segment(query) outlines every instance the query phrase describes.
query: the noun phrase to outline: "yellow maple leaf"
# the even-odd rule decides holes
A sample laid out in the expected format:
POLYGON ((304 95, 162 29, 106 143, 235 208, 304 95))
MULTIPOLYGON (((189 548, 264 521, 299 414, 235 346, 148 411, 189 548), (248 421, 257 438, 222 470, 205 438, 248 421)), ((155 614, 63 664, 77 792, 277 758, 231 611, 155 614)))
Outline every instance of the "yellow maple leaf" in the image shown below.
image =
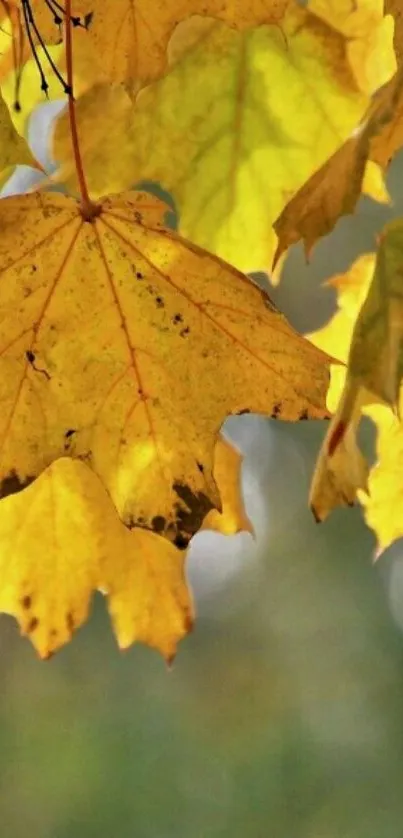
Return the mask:
MULTIPOLYGON (((377 556, 395 541, 403 536, 403 527, 401 510, 402 506, 403 440, 403 428, 401 420, 394 414, 390 408, 383 405, 372 405, 368 411, 376 427, 377 432, 376 449, 376 455, 377 461, 371 470, 368 480, 367 492, 358 492, 358 498, 364 509, 366 521, 375 533, 377 540, 377 556)), ((402 396, 400 396, 400 411, 402 406, 402 396)))
POLYGON ((163 538, 143 529, 128 530, 121 522, 99 479, 84 463, 64 457, 51 464, 34 483, 20 492, 2 500, 0 507, 0 609, 16 617, 23 633, 29 636, 41 657, 47 657, 71 639, 72 634, 87 618, 93 592, 98 589, 108 596, 108 607, 119 646, 125 648, 137 640, 157 649, 169 660, 174 655, 177 642, 191 629, 193 608, 184 576, 184 554, 163 538))
POLYGON ((391 14, 384 15, 384 0, 309 0, 308 9, 345 36, 347 40, 346 45, 349 61, 360 88, 366 93, 373 93, 392 76, 396 69, 396 63, 393 48, 394 20, 391 14))
POLYGON ((24 138, 20 136, 13 124, 8 107, 0 94, 0 173, 8 168, 19 164, 31 166, 35 168, 41 168, 33 156, 24 138))
POLYGON ((212 471, 215 436, 227 415, 247 410, 291 420, 326 416, 325 399, 328 377, 328 358, 291 328, 263 291, 236 270, 169 231, 161 224, 166 205, 148 195, 130 193, 105 199, 87 222, 75 200, 58 194, 32 194, 0 201, 0 272, 0 397, 3 408, 0 418, 1 478, 5 494, 11 484, 20 487, 65 453, 86 460, 103 481, 123 521, 131 526, 138 524, 164 534, 184 547, 211 507, 221 506, 212 471))
POLYGON ((403 317, 401 286, 401 268, 403 249, 403 222, 397 221, 387 226, 382 237, 374 268, 374 256, 368 255, 360 258, 353 267, 351 288, 348 287, 349 275, 342 282, 339 277, 335 283, 342 288, 341 309, 333 320, 330 329, 325 328, 316 336, 311 334, 311 339, 329 350, 337 339, 335 336, 343 326, 345 347, 350 340, 347 374, 344 383, 341 375, 334 386, 342 388, 339 404, 326 435, 318 461, 311 489, 311 503, 318 519, 323 519, 335 505, 354 502, 357 490, 367 488, 368 467, 357 446, 355 436, 362 413, 378 416, 378 409, 371 406, 378 401, 396 408, 403 371, 402 361, 403 317))
MULTIPOLYGON (((403 67, 376 94, 361 125, 337 151, 293 196, 273 225, 278 237, 278 244, 274 259, 274 265, 290 245, 302 239, 308 254, 317 240, 331 231, 340 217, 353 212, 363 189, 367 189, 376 198, 379 191, 379 173, 367 167, 375 164, 385 170, 396 152, 403 144, 403 67)), ((387 197, 381 187, 381 199, 387 197)))
MULTIPOLYGON (((281 20, 285 10, 293 0, 254 0, 253 4, 238 0, 176 0, 168 3, 161 0, 71 0, 71 14, 77 25, 76 32, 75 60, 86 60, 93 81, 101 75, 112 82, 125 84, 127 90, 132 94, 164 73, 167 66, 167 47, 172 33, 179 22, 195 15, 211 15, 239 29, 262 23, 276 23, 281 20)), ((40 39, 46 44, 58 43, 66 12, 63 6, 55 4, 53 14, 50 6, 42 0, 31 0, 30 9, 32 20, 30 28, 33 44, 40 44, 40 39)), ((31 47, 26 34, 27 23, 23 0, 13 0, 2 10, 4 22, 7 26, 7 16, 11 23, 13 40, 13 47, 9 51, 7 68, 11 69, 12 53, 17 54, 21 66, 29 59, 31 47)))
MULTIPOLYGON (((108 597, 108 608, 119 645, 123 650, 136 641, 158 649, 168 661, 172 660, 178 643, 192 627, 193 607, 184 572, 186 554, 160 536, 139 527, 129 530, 121 522, 100 480, 85 463, 65 457, 55 461, 28 487, 3 499, 0 505, 0 609, 16 617, 24 634, 28 635, 41 657, 48 657, 71 639, 73 633, 87 618, 93 592, 98 590, 108 597)), ((214 475, 222 496, 223 513, 211 510, 201 527, 227 534, 235 533, 242 529, 252 531, 240 495, 240 454, 220 435, 215 450, 214 475)))
POLYGON ((244 530, 254 534, 253 527, 245 511, 242 495, 241 482, 241 472, 243 457, 234 444, 224 437, 220 436, 216 445, 214 456, 214 476, 220 491, 222 506, 222 512, 212 508, 207 514, 200 528, 214 530, 226 535, 232 535, 244 530))
MULTIPOLYGON (((101 86, 88 93, 87 101, 77 111, 80 139, 90 193, 97 196, 144 178, 158 181, 174 196, 179 209, 181 233, 244 270, 270 265, 277 240, 271 226, 287 199, 344 140, 362 116, 368 99, 359 92, 346 57, 345 38, 292 2, 278 26, 260 26, 240 32, 216 22, 205 37, 184 54, 163 80, 146 88, 138 95, 134 112, 123 91, 112 94, 101 86), (94 113, 99 113, 105 97, 110 105, 103 121, 102 142, 95 147, 94 113), (293 120, 298 109, 298 121, 293 120)), ((59 118, 54 137, 53 156, 61 165, 59 176, 72 190, 76 184, 71 158, 67 114, 59 118)), ((183 28, 191 24, 183 24, 174 31, 178 39, 183 28)))

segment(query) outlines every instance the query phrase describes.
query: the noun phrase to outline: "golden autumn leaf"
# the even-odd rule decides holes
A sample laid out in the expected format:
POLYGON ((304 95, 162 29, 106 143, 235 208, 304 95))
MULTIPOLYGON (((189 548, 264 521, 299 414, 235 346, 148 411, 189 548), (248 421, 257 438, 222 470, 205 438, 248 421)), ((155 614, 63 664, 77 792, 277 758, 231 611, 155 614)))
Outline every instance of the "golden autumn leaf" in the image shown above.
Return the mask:
POLYGON ((370 255, 360 258, 353 269, 351 290, 347 287, 348 277, 342 286, 345 299, 341 298, 342 311, 337 314, 331 326, 328 340, 326 328, 321 331, 316 342, 330 351, 342 323, 344 327, 344 339, 346 343, 351 335, 347 372, 338 407, 326 435, 318 461, 311 489, 311 502, 318 519, 323 519, 335 505, 353 501, 358 488, 365 488, 368 468, 356 444, 355 435, 364 407, 366 414, 372 416, 373 407, 368 406, 380 401, 396 408, 403 374, 403 314, 402 301, 403 223, 398 221, 387 225, 381 239, 374 269, 371 274, 373 259, 370 255), (349 311, 349 322, 343 314, 343 308, 349 311))
POLYGON ((366 93, 373 93, 392 76, 396 69, 396 62, 392 46, 394 30, 394 22, 392 14, 387 14, 387 8, 384 15, 384 0, 309 0, 308 9, 345 36, 347 40, 347 52, 350 64, 359 86, 366 93))
MULTIPOLYGON (((113 83, 124 83, 128 92, 134 94, 142 87, 163 75, 167 67, 167 47, 172 33, 179 22, 195 15, 205 16, 209 15, 239 29, 264 23, 279 23, 287 7, 294 0, 256 0, 252 3, 246 3, 242 0, 175 0, 167 3, 163 0, 80 0, 73 0, 71 13, 76 26, 75 60, 81 62, 87 56, 91 57, 88 65, 93 81, 101 75, 113 83)), ((65 20, 65 9, 55 3, 53 15, 49 5, 42 0, 31 0, 30 6, 35 27, 31 23, 31 33, 35 44, 40 43, 38 33, 45 44, 59 43, 61 36, 61 27, 65 20)), ((19 55, 20 63, 24 64, 30 56, 30 45, 24 30, 24 3, 20 0, 11 0, 8 16, 13 30, 14 52, 19 55)), ((12 52, 10 47, 7 68, 11 68, 12 52)))
MULTIPOLYGON (((289 246, 302 239, 308 254, 317 240, 331 231, 340 217, 353 212, 362 191, 365 187, 365 176, 369 165, 377 164, 384 170, 403 143, 403 68, 398 70, 394 77, 377 92, 361 125, 331 158, 302 186, 285 207, 273 225, 278 237, 278 244, 274 260, 274 265, 289 246)), ((376 190, 368 189, 376 198, 376 190)))
POLYGON ((169 660, 175 655, 177 642, 191 629, 193 608, 184 575, 184 553, 159 536, 140 528, 130 531, 121 522, 101 482, 86 464, 67 458, 62 458, 52 463, 33 483, 22 491, 3 499, 0 505, 0 609, 16 617, 23 633, 29 636, 41 657, 47 657, 71 639, 72 634, 87 618, 93 592, 100 589, 108 598, 108 607, 119 646, 125 648, 137 640, 157 649, 169 660))
MULTIPOLYGON (((158 535, 139 527, 129 530, 122 524, 100 480, 85 463, 65 457, 55 461, 28 487, 3 499, 0 505, 0 610, 11 614, 18 620, 22 633, 29 636, 40 656, 46 658, 71 639, 73 632, 86 621, 94 591, 98 590, 108 597, 108 607, 119 646, 123 649, 135 642, 142 642, 158 650, 169 662, 174 657, 177 644, 193 626, 193 607, 184 572, 186 554, 158 535)), ((240 454, 226 439, 220 436, 215 449, 214 475, 222 497, 223 512, 209 512, 202 527, 226 534, 252 529, 244 510, 240 492, 240 454)))
POLYGON ((35 160, 24 138, 19 135, 12 122, 8 108, 0 94, 0 173, 8 168, 19 164, 31 166, 35 168, 40 168, 39 164, 35 160))
MULTIPOLYGON (((239 32, 218 22, 211 26, 208 34, 177 62, 163 79, 140 92, 133 112, 129 98, 121 91, 111 92, 98 85, 77 108, 80 141, 90 193, 97 196, 143 179, 157 180, 172 194, 178 205, 181 233, 244 270, 270 265, 277 241, 271 226, 290 195, 340 146, 363 115, 368 99, 358 89, 346 56, 346 39, 314 16, 292 3, 285 13, 280 25, 261 26, 239 32), (93 113, 99 113, 104 99, 109 102, 101 126, 95 130, 93 113)), ((66 113, 57 120, 52 154, 61 167, 57 178, 73 190, 77 187, 71 156, 68 120, 66 113)), ((175 30, 174 38, 183 38, 184 23, 175 30)))
MULTIPOLYGON (((401 511, 403 495, 403 428, 401 420, 392 412, 390 408, 383 405, 372 405, 368 411, 376 427, 377 432, 376 449, 377 460, 369 475, 367 492, 359 492, 358 497, 364 508, 366 521, 375 533, 377 541, 377 557, 396 540, 403 537, 403 528, 401 511)), ((402 405, 402 399, 400 395, 400 413, 402 405)))
POLYGON ((125 524, 143 526, 169 537, 183 548, 211 508, 220 508, 219 494, 212 473, 215 438, 226 415, 247 410, 290 420, 326 416, 325 399, 328 376, 328 358, 293 330, 265 293, 233 268, 167 230, 162 223, 165 205, 146 194, 130 193, 105 199, 86 222, 76 201, 58 194, 28 195, 0 200, 1 239, 0 244, 0 397, 3 407, 0 419, 1 477, 4 495, 32 480, 56 459, 66 454, 85 460, 101 478, 125 524))
POLYGON ((219 487, 222 504, 221 513, 216 509, 211 509, 202 523, 201 529, 215 530, 226 535, 231 535, 243 531, 254 533, 253 527, 245 511, 242 495, 241 478, 241 470, 243 458, 238 449, 225 437, 220 435, 215 448, 214 457, 214 477, 219 487))

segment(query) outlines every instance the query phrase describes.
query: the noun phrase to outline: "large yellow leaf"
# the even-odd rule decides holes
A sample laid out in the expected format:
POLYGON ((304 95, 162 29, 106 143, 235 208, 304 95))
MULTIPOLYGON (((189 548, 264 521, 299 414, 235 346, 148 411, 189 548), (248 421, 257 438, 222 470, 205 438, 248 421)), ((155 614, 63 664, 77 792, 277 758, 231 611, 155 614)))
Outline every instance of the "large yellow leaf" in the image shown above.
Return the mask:
MULTIPOLYGON (((218 23, 209 26, 204 38, 183 54, 166 77, 138 94, 133 121, 129 101, 116 93, 116 110, 111 102, 102 124, 102 143, 98 143, 93 114, 98 112, 108 91, 97 88, 78 112, 80 136, 90 190, 95 196, 121 187, 123 183, 146 178, 160 181, 177 200, 182 233, 245 270, 270 265, 276 241, 271 225, 289 197, 306 179, 342 143, 362 116, 367 100, 358 90, 346 56, 346 38, 293 3, 278 26, 264 26, 239 32, 218 23), (87 116, 93 94, 92 118, 87 116)), ((71 157, 67 116, 60 118, 55 134, 54 157, 62 165, 61 178, 74 185, 74 172, 65 167, 71 157)), ((184 39, 183 29, 191 23, 178 26, 174 37, 184 39)))
POLYGON ((3 494, 23 486, 64 453, 86 460, 103 481, 124 523, 143 526, 166 535, 183 548, 211 508, 221 504, 212 473, 214 445, 219 428, 228 414, 248 410, 290 420, 326 416, 325 399, 328 376, 328 357, 298 335, 258 287, 225 263, 195 247, 162 226, 165 204, 139 192, 105 199, 91 220, 85 221, 75 200, 54 194, 20 196, 0 201, 0 399, 2 406, 0 417, 1 478, 3 494))
POLYGON ((177 643, 192 626, 192 604, 184 576, 184 554, 160 536, 142 529, 128 530, 120 521, 99 479, 84 463, 63 457, 50 465, 34 483, 19 493, 3 499, 0 505, 0 609, 16 617, 23 632, 29 636, 41 657, 46 657, 71 639, 73 631, 86 620, 93 591, 97 589, 108 595, 108 606, 119 645, 123 649, 137 640, 156 648, 169 660, 174 655, 177 643))

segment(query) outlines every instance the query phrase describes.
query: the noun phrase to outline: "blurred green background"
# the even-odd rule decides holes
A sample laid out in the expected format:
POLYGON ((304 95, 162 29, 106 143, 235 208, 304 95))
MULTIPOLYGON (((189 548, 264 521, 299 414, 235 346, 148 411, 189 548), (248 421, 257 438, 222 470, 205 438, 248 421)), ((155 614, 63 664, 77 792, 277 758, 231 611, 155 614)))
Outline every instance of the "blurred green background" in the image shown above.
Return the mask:
MULTIPOLYGON (((323 423, 282 424, 247 415, 227 422, 228 432, 245 453, 244 488, 247 507, 258 533, 255 546, 246 534, 229 539, 204 532, 195 538, 188 564, 199 616, 194 633, 181 644, 177 659, 170 671, 156 653, 138 646, 120 654, 112 636, 101 595, 95 598, 92 619, 75 637, 72 644, 46 663, 39 662, 29 643, 19 637, 14 621, 0 617, 0 822, 4 838, 246 838, 401 838, 403 831, 403 567, 401 546, 397 544, 373 566, 374 541, 358 509, 337 511, 326 523, 317 527, 305 505, 310 478, 324 430, 323 423)), ((324 278, 346 268, 357 254, 374 247, 376 235, 387 219, 403 211, 403 157, 392 165, 389 181, 394 207, 382 207, 363 199, 355 216, 341 221, 333 235, 318 245, 308 267, 299 246, 291 252, 280 287, 270 293, 298 329, 311 330, 325 321, 335 307, 334 291, 319 287, 324 278)), ((22 189, 28 172, 22 170, 7 190, 22 189)))

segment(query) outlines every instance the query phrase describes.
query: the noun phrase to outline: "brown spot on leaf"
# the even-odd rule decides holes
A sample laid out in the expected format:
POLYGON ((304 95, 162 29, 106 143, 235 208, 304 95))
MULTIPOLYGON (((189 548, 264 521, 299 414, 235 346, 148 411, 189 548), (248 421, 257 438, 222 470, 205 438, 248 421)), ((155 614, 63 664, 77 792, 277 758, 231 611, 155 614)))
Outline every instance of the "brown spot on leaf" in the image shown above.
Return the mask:
POLYGON ((199 529, 207 513, 213 508, 213 504, 204 492, 193 492, 189 486, 179 482, 174 482, 173 489, 182 503, 176 503, 175 508, 177 523, 177 531, 174 543, 181 549, 187 546, 190 539, 199 529), (179 543, 176 542, 179 538, 179 543))
POLYGON ((281 413, 282 408, 280 403, 278 403, 274 405, 271 415, 271 418, 276 419, 278 418, 281 413))
POLYGON ((158 308, 164 308, 164 301, 162 297, 161 296, 157 296, 156 299, 156 304, 158 308))
POLYGON ((244 415, 249 414, 251 413, 250 409, 245 408, 238 411, 235 415, 241 416, 244 415))
POLYGON ((25 595, 21 600, 21 605, 24 610, 29 610, 32 604, 32 599, 30 595, 25 595))
POLYGON ((26 630, 28 634, 32 633, 38 627, 39 623, 39 619, 35 616, 32 616, 29 622, 26 630))
POLYGON ((180 332, 180 336, 184 338, 185 337, 190 333, 190 329, 189 326, 185 326, 180 332))
POLYGON ((72 611, 71 613, 70 611, 66 613, 66 625, 69 631, 72 633, 75 627, 74 617, 73 616, 72 611))
POLYGON ((159 533, 165 530, 166 526, 166 520, 163 516, 159 515, 155 515, 157 516, 154 516, 151 522, 151 526, 154 532, 159 533))
POLYGON ((305 410, 302 410, 299 416, 299 420, 308 420, 308 418, 309 418, 307 409, 303 409, 305 410))
POLYGON ((176 313, 172 319, 172 323, 174 324, 183 323, 183 315, 179 313, 176 313))
POLYGON ((34 476, 28 476, 21 479, 13 469, 0 483, 0 499, 19 492, 32 483, 35 478, 34 476))

